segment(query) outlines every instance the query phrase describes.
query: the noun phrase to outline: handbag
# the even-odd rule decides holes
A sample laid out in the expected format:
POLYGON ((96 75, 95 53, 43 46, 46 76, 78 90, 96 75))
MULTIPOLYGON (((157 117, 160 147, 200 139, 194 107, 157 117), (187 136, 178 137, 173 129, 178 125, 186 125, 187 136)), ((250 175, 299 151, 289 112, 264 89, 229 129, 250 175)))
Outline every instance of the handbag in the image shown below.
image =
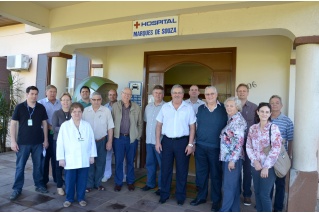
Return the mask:
MULTIPOLYGON (((281 149, 277 160, 274 166, 275 173, 277 177, 281 178, 285 177, 290 169, 291 165, 291 162, 287 152, 283 144, 281 145, 281 149)), ((270 151, 271 147, 271 129, 272 123, 269 130, 269 138, 270 142, 269 146, 265 147, 263 150, 266 155, 268 155, 270 151)))

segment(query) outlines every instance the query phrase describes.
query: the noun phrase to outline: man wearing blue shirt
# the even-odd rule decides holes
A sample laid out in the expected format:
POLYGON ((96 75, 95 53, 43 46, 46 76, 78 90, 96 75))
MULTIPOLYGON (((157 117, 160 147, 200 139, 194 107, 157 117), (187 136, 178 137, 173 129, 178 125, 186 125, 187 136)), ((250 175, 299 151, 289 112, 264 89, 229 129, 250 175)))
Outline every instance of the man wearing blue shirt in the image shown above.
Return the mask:
POLYGON ((48 123, 48 129, 47 127, 48 134, 48 138, 49 146, 46 152, 45 159, 44 158, 43 178, 43 182, 45 187, 49 180, 49 164, 51 158, 51 164, 52 174, 54 182, 56 182, 56 156, 54 155, 53 148, 53 138, 54 132, 52 128, 52 121, 53 113, 58 110, 62 108, 60 100, 56 99, 57 93, 57 88, 53 85, 48 85, 46 88, 46 98, 39 100, 38 102, 44 106, 46 110, 48 117, 47 121, 48 123))

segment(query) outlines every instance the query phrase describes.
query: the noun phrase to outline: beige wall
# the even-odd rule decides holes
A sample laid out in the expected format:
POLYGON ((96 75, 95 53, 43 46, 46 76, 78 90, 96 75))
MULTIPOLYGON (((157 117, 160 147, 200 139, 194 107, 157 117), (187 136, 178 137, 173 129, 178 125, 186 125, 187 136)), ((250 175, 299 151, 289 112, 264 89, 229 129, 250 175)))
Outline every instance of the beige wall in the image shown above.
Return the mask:
POLYGON ((282 96, 284 105, 284 111, 286 114, 288 107, 288 95, 290 62, 290 58, 292 46, 291 40, 282 36, 261 36, 259 37, 236 38, 214 39, 180 41, 158 42, 144 44, 120 46, 116 46, 101 48, 91 48, 90 50, 80 49, 76 51, 80 52, 84 52, 102 60, 104 64, 104 77, 108 78, 113 81, 119 84, 118 92, 128 85, 128 81, 143 81, 143 74, 144 52, 147 51, 171 50, 178 49, 215 48, 226 47, 237 47, 237 66, 236 85, 242 82, 247 83, 256 82, 258 87, 251 89, 249 99, 256 103, 267 101, 271 95, 276 94, 282 96))
POLYGON ((24 71, 18 72, 21 80, 24 84, 22 86, 24 92, 26 87, 36 84, 36 76, 37 58, 38 54, 50 52, 50 48, 51 36, 50 34, 32 35, 24 33, 24 25, 15 25, 6 27, 2 27, 0 31, 0 56, 5 56, 19 54, 25 54, 32 58, 32 63, 31 63, 29 71, 24 71))

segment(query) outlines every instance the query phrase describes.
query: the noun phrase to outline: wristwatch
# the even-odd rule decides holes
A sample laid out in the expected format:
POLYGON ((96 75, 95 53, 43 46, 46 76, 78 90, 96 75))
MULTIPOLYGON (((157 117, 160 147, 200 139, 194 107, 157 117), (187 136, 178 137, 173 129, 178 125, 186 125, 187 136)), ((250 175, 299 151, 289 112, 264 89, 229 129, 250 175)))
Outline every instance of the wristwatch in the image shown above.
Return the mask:
POLYGON ((188 146, 193 147, 194 147, 194 145, 190 143, 189 142, 188 146))

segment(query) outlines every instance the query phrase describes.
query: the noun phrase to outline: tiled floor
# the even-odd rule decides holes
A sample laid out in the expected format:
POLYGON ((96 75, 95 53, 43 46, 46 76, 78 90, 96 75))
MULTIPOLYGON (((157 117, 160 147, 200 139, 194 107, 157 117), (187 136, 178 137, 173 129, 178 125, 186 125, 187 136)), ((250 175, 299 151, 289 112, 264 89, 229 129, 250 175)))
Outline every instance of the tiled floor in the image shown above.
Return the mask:
MULTIPOLYGON (((42 194, 35 192, 32 175, 32 164, 30 158, 27 163, 25 173, 25 181, 22 193, 16 201, 10 202, 9 197, 12 192, 12 186, 14 181, 15 169, 15 162, 16 158, 13 152, 0 154, 0 212, 37 212, 41 211, 50 212, 82 212, 86 211, 109 212, 171 212, 210 211, 211 206, 210 202, 196 206, 189 205, 189 202, 193 199, 187 198, 183 206, 178 206, 174 197, 173 196, 164 204, 158 204, 159 197, 155 195, 154 191, 143 192, 141 189, 137 188, 133 191, 128 191, 128 190, 125 184, 120 192, 113 192, 113 178, 109 179, 107 183, 103 183, 107 191, 100 191, 94 190, 91 192, 86 194, 86 199, 88 203, 87 207, 82 207, 76 202, 72 204, 69 208, 64 208, 62 204, 65 198, 64 196, 61 196, 56 193, 56 186, 51 177, 48 187, 49 193, 47 194, 42 194)), ((254 204, 249 207, 242 205, 241 210, 247 212, 255 211, 254 204)), ((136 169, 135 173, 136 177, 140 177, 146 173, 146 169, 136 169)))

